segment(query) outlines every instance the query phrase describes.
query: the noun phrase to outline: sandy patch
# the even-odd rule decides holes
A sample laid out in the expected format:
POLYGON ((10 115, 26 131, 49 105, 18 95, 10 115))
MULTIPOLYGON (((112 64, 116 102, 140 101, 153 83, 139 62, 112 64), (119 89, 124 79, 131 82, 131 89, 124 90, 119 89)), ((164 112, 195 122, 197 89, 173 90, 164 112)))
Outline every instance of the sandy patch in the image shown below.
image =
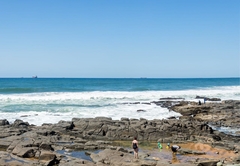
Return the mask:
MULTIPOLYGON (((150 157, 155 160, 164 160, 173 163, 173 164, 178 163, 184 163, 193 162, 200 159, 212 159, 221 160, 232 161, 232 159, 238 155, 233 152, 228 150, 219 148, 215 148, 208 144, 198 143, 194 143, 178 144, 183 148, 181 149, 186 149, 196 151, 204 152, 207 154, 203 155, 198 155, 192 154, 184 155, 178 154, 174 155, 171 150, 172 149, 167 148, 167 144, 163 144, 162 143, 163 149, 158 149, 157 146, 157 142, 139 142, 140 149, 140 153, 142 152, 150 154, 150 157)), ((126 141, 115 141, 116 145, 121 146, 127 147, 131 150, 131 141, 130 143, 126 141)))

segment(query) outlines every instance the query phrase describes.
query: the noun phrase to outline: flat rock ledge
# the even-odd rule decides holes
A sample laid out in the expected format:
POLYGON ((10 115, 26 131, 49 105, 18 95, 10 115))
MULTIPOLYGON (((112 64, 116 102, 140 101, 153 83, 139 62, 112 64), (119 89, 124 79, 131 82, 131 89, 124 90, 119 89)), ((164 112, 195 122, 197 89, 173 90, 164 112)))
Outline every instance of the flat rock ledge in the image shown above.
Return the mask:
MULTIPOLYGON (((143 119, 138 120, 134 119, 123 118, 120 120, 114 120, 104 117, 99 117, 95 118, 82 118, 84 119, 75 118, 70 121, 61 121, 56 124, 44 124, 40 126, 29 125, 28 122, 24 122, 20 120, 16 120, 13 124, 9 124, 6 119, 0 121, 0 130, 1 134, 0 145, 0 165, 90 165, 137 165, 145 165, 149 166, 164 165, 210 165, 217 164, 218 160, 205 159, 208 161, 193 161, 190 163, 185 163, 173 164, 166 160, 155 160, 147 154, 140 154, 140 159, 134 159, 131 149, 124 148, 111 145, 113 140, 126 140, 131 141, 134 136, 137 136, 139 141, 160 141, 164 143, 202 142, 234 151, 238 152, 240 150, 239 141, 239 137, 230 136, 211 129, 206 123, 192 119, 149 120, 143 119), (63 154, 56 153, 60 150, 69 151, 86 150, 88 151, 102 149, 98 154, 88 152, 92 161, 71 157, 67 153, 63 154)), ((186 150, 181 153, 183 155, 190 153, 200 155, 203 153, 186 150)), ((233 159, 230 163, 240 163, 240 157, 237 159, 233 159)))
MULTIPOLYGON (((208 158, 195 160, 184 163, 172 163, 167 160, 159 160, 146 153, 139 153, 139 159, 133 159, 133 152, 130 147, 126 148, 117 146, 113 146, 112 142, 117 140, 130 141, 136 136, 140 142, 149 141, 159 141, 162 143, 183 143, 192 142, 209 144, 213 147, 224 148, 237 154, 240 150, 240 137, 226 134, 213 129, 206 120, 199 118, 216 111, 220 109, 213 109, 214 106, 207 105, 203 106, 196 106, 192 107, 188 105, 179 104, 171 108, 185 115, 177 119, 159 120, 161 119, 148 120, 143 118, 137 119, 121 118, 121 120, 113 120, 107 117, 85 118, 73 118, 72 121, 60 121, 56 124, 44 124, 40 126, 31 125, 27 122, 20 120, 16 120, 11 124, 5 119, 0 120, 0 165, 8 166, 17 166, 23 165, 28 166, 37 165, 52 166, 56 165, 63 166, 81 165, 92 166, 102 166, 106 165, 117 166, 163 166, 174 165, 185 166, 192 165, 201 166, 240 165, 240 155, 234 158, 230 159, 223 158, 220 160, 208 158), (91 160, 82 159, 70 156, 67 152, 78 151, 86 151, 91 160), (99 150, 98 154, 93 152, 99 150), (188 109, 183 109, 183 107, 188 107, 188 109), (64 151, 64 153, 59 153, 59 151, 64 151), (193 109, 196 111, 188 111, 193 109), (205 112, 200 110, 206 110, 205 112)), ((233 107, 230 102, 225 102, 226 109, 233 109, 235 116, 239 114, 239 102, 231 102, 235 105, 233 107)), ((182 149, 178 155, 186 155, 190 154, 199 155, 205 155, 200 151, 192 151, 188 149, 182 149)), ((223 111, 225 107, 221 105, 221 113, 227 116, 227 113, 223 111)))

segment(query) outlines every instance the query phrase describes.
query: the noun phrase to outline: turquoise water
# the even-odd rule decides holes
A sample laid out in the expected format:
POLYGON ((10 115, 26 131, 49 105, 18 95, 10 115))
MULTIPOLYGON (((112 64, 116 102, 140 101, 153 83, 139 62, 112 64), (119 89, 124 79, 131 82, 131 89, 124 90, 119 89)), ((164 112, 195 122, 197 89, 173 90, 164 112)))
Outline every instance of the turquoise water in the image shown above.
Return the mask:
POLYGON ((167 118, 173 116, 177 117, 181 115, 165 108, 160 107, 150 102, 157 101, 161 98, 171 97, 176 98, 183 98, 189 101, 194 101, 196 96, 215 97, 224 100, 231 99, 240 100, 240 78, 203 78, 181 79, 159 79, 141 78, 137 79, 119 78, 35 78, 0 78, 0 118, 9 120, 11 123, 16 119, 21 119, 32 124, 40 125, 44 123, 56 123, 61 120, 70 120, 74 117, 81 118, 85 118, 101 116, 111 117, 113 119, 120 119, 124 117, 132 118, 161 119, 167 118), (145 110, 141 112, 137 112, 138 109, 145 110))
POLYGON ((240 78, 203 78, 169 79, 144 79, 146 78, 138 79, 104 78, 39 78, 35 79, 29 78, 0 78, 0 94, 21 93, 49 92, 75 92, 98 91, 152 91, 160 91, 179 90, 200 89, 205 88, 209 88, 225 86, 240 86, 240 78))

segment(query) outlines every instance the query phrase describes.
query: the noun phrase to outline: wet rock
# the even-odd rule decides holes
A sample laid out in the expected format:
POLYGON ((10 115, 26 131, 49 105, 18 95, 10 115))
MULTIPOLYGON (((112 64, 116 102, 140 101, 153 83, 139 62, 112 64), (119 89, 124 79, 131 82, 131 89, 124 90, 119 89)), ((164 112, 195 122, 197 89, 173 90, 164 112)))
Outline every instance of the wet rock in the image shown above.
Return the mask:
POLYGON ((176 119, 176 117, 172 116, 172 117, 167 118, 169 119, 176 119))
POLYGON ((136 111, 138 112, 146 112, 146 110, 140 109, 138 110, 136 111))
POLYGON ((166 98, 161 98, 158 100, 168 100, 166 101, 171 100, 185 100, 185 98, 176 98, 168 97, 166 98))
POLYGON ((218 160, 205 160, 207 161, 202 161, 197 164, 197 166, 216 166, 216 164, 220 161, 218 160))
POLYGON ((200 155, 205 155, 206 153, 202 151, 196 151, 188 149, 181 149, 177 152, 183 155, 189 154, 200 155))
POLYGON ((205 99, 205 101, 221 101, 221 99, 219 98, 210 98, 206 97, 196 96, 195 100, 196 99, 205 99))
POLYGON ((223 101, 220 103, 208 103, 200 105, 195 104, 191 103, 187 105, 175 105, 170 108, 172 110, 180 113, 186 117, 187 116, 192 117, 192 119, 194 119, 211 123, 213 126, 220 127, 229 127, 234 128, 236 129, 240 127, 240 101, 236 100, 225 100, 227 101, 223 101))

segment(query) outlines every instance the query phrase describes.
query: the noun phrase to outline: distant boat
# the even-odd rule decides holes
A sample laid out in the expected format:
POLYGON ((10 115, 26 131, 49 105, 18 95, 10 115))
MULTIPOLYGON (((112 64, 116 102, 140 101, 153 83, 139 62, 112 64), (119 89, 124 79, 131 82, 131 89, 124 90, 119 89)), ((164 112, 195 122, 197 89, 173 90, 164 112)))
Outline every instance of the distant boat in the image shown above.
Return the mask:
POLYGON ((32 76, 32 78, 39 78, 36 76, 32 76))

